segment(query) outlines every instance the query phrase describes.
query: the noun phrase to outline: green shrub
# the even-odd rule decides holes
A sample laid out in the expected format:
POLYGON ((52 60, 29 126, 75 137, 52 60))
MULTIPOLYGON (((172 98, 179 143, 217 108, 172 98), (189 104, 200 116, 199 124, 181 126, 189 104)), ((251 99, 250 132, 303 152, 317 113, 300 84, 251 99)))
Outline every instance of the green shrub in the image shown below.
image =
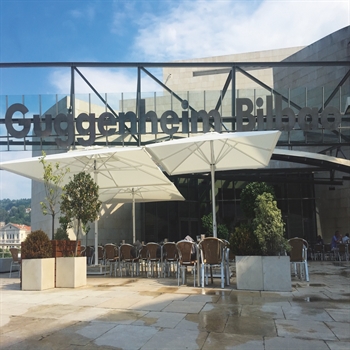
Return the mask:
MULTIPOLYGON (((201 219, 203 228, 207 237, 209 236, 209 237, 213 236, 213 217, 211 212, 210 214, 206 215, 204 215, 201 219)), ((227 240, 229 235, 229 231, 226 225, 224 224, 217 224, 217 236, 218 238, 227 240)))
POLYGON ((263 255, 277 255, 282 254, 290 249, 287 239, 284 237, 285 227, 280 210, 277 206, 277 203, 271 193, 263 193, 257 197, 255 207, 255 217, 253 220, 254 233, 257 238, 263 255))
POLYGON ((62 227, 58 228, 54 236, 54 239, 57 240, 69 240, 69 236, 67 232, 62 228, 60 228, 62 227))
POLYGON ((230 241, 230 251, 234 255, 261 255, 261 251, 258 240, 254 233, 251 225, 247 224, 241 224, 240 226, 236 227, 233 233, 231 233, 229 243, 230 241))
POLYGON ((44 258, 52 258, 52 244, 49 238, 45 232, 41 230, 37 230, 30 233, 22 244, 22 248, 21 253, 23 258, 27 259, 44 258))

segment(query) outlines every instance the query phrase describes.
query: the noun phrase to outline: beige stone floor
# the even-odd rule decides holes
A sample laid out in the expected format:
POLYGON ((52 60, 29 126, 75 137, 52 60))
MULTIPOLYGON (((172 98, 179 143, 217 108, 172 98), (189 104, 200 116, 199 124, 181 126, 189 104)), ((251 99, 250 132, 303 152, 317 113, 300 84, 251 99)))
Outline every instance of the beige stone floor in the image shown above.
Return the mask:
POLYGON ((237 291, 233 274, 230 286, 222 290, 218 279, 206 288, 194 288, 190 277, 186 286, 178 287, 176 278, 119 278, 100 276, 88 276, 87 286, 75 289, 53 289, 37 292, 20 290, 18 277, 9 278, 7 274, 0 274, 0 312, 0 349, 7 349, 153 349, 240 349, 264 350, 313 349, 338 350, 350 348, 350 263, 318 262, 309 262, 310 283, 293 278, 293 290, 289 293, 237 291))

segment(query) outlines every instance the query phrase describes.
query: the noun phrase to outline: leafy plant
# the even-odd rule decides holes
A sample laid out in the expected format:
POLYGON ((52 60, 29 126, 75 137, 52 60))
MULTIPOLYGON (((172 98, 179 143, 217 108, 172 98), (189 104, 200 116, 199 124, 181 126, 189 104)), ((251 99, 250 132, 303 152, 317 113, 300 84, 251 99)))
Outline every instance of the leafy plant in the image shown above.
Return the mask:
POLYGON ((40 202, 40 204, 44 215, 50 214, 52 218, 52 230, 51 234, 52 240, 54 237, 54 225, 55 217, 57 213, 57 206, 60 202, 61 187, 65 176, 69 170, 68 168, 64 169, 64 170, 59 168, 59 163, 57 163, 53 166, 50 162, 49 164, 45 159, 46 155, 44 151, 42 151, 43 156, 40 160, 43 166, 44 170, 44 175, 43 177, 46 197, 45 200, 47 201, 40 202))
MULTIPOLYGON (((205 230, 205 234, 208 236, 212 236, 213 234, 213 217, 211 212, 210 214, 206 215, 205 215, 201 218, 202 224, 203 229, 205 230)), ((218 238, 224 239, 226 240, 228 239, 229 231, 226 225, 224 224, 218 224, 217 227, 217 234, 218 238)))
POLYGON ((49 238, 45 232, 41 230, 37 230, 31 232, 26 238, 24 242, 22 242, 22 247, 21 251, 22 257, 26 259, 47 258, 52 258, 52 246, 51 242, 49 238))
POLYGON ((262 194, 265 193, 271 193, 274 197, 274 191, 273 187, 270 186, 263 182, 253 182, 248 184, 247 184, 245 188, 242 190, 241 197, 241 207, 247 219, 253 219, 255 216, 255 203, 257 196, 262 194))
POLYGON ((230 240, 230 250, 236 255, 278 255, 289 250, 289 245, 284 236, 285 228, 281 212, 274 197, 274 192, 272 187, 264 183, 250 183, 242 190, 241 199, 241 206, 250 223, 239 225, 231 235, 230 240))
POLYGON ((261 255, 261 250, 258 239, 254 233, 252 226, 248 224, 242 224, 236 227, 234 231, 230 236, 230 252, 235 255, 261 255))
POLYGON ((54 237, 55 240, 69 240, 69 236, 67 232, 68 231, 66 231, 62 228, 61 227, 57 229, 55 234, 54 237))
POLYGON ((75 257, 77 254, 77 250, 81 227, 86 228, 89 222, 96 220, 100 211, 101 203, 98 198, 98 186, 90 175, 89 173, 81 172, 74 175, 74 178, 63 189, 62 199, 60 208, 66 219, 70 222, 75 219, 77 220, 76 244, 75 249, 75 257))
POLYGON ((263 193, 257 197, 255 205, 255 217, 253 220, 254 233, 258 240, 262 255, 277 255, 290 249, 288 242, 284 237, 285 227, 280 210, 277 206, 277 203, 274 199, 271 193, 263 193))

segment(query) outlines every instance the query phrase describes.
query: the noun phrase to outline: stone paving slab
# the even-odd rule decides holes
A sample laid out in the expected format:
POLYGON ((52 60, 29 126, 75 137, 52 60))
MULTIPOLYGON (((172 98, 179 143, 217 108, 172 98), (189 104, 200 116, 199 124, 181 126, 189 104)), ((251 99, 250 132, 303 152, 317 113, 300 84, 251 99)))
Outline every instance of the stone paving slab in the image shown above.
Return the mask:
POLYGON ((350 337, 350 263, 320 262, 309 262, 310 282, 301 281, 294 278, 292 292, 286 293, 240 291, 236 289, 234 273, 231 279, 231 285, 222 290, 218 279, 204 289, 193 286, 192 276, 188 277, 187 286, 178 286, 176 278, 141 278, 98 276, 87 276, 87 286, 74 289, 54 289, 37 292, 20 290, 17 276, 10 278, 5 274, 0 275, 0 348, 8 350, 65 349, 85 350, 100 349, 193 349, 276 350, 303 349, 330 350, 349 349, 350 337))

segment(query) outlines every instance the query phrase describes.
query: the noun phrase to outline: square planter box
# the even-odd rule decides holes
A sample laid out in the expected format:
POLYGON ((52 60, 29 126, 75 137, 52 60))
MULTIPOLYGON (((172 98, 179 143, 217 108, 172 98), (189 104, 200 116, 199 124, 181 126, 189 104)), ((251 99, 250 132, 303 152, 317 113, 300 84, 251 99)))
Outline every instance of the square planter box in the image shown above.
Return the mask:
POLYGON ((290 292, 292 289, 291 279, 290 260, 290 256, 236 256, 236 267, 237 289, 263 291, 269 291, 290 292))
POLYGON ((61 257, 56 259, 56 288, 75 288, 87 285, 86 284, 87 276, 87 270, 86 257, 61 257))
POLYGON ((22 278, 21 282, 22 286, 22 290, 32 290, 37 291, 54 288, 55 264, 55 258, 46 258, 44 259, 23 259, 21 265, 22 263, 22 278))

